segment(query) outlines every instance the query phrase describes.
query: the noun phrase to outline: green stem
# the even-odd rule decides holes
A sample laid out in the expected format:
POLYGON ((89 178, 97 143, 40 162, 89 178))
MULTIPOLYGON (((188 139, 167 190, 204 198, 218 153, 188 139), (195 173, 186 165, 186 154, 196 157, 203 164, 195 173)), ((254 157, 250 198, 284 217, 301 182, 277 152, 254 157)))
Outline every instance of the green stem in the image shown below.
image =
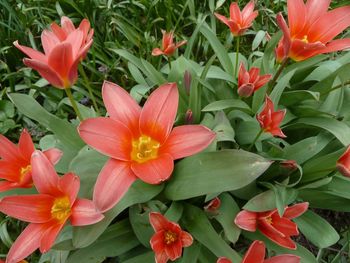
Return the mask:
POLYGON ((83 78, 86 86, 88 90, 91 101, 92 100, 94 108, 99 117, 101 114, 98 107, 95 97, 92 91, 92 86, 91 88, 89 80, 86 74, 83 66, 81 64, 79 67, 79 71, 83 78))
POLYGON ((316 258, 317 262, 321 262, 323 254, 323 249, 322 248, 320 249, 319 250, 316 258))
POLYGON ((271 91, 277 80, 281 74, 283 70, 286 66, 289 59, 288 57, 284 59, 281 64, 278 70, 271 81, 269 82, 268 87, 267 93, 269 94, 271 91))
POLYGON ((320 96, 325 95, 333 91, 343 87, 343 86, 348 85, 350 84, 350 80, 346 82, 338 85, 334 87, 327 91, 323 92, 319 95, 322 95, 320 96))
POLYGON ((73 97, 71 90, 71 88, 66 88, 65 91, 67 95, 67 97, 68 97, 75 112, 77 116, 80 121, 83 121, 82 115, 81 114, 73 97))
POLYGON ((261 135, 264 131, 264 129, 260 129, 260 130, 249 147, 248 148, 247 150, 250 151, 251 149, 255 144, 261 135))
POLYGON ((240 44, 240 38, 238 35, 236 38, 236 56, 235 69, 234 76, 237 77, 239 76, 237 76, 238 70, 238 63, 240 44))
POLYGON ((169 66, 169 74, 170 72, 172 67, 171 66, 171 58, 169 55, 167 58, 169 66))

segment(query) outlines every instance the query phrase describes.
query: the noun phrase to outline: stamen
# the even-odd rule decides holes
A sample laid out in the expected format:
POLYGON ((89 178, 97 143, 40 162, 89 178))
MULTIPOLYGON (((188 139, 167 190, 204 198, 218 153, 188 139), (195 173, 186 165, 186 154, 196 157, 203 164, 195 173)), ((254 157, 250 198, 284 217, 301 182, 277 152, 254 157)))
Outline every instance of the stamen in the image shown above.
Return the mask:
POLYGON ((53 204, 51 209, 51 213, 52 217, 62 223, 68 218, 71 212, 71 206, 69 198, 66 196, 67 197, 57 198, 56 198, 53 204))
POLYGON ((159 142, 146 135, 141 135, 137 140, 133 140, 132 143, 131 159, 139 163, 143 163, 148 161, 152 159, 156 159, 158 156, 158 151, 160 146, 159 142))
POLYGON ((169 245, 177 241, 177 237, 178 238, 176 233, 173 232, 168 230, 168 231, 165 232, 164 237, 164 242, 168 245, 169 245))

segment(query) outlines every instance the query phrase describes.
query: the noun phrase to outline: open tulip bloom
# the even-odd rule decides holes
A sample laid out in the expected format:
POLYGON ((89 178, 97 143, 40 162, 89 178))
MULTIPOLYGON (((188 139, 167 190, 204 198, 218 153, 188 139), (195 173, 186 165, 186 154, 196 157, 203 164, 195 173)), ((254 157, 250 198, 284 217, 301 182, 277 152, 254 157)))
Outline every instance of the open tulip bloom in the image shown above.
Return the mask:
POLYGON ((173 261, 182 256, 182 248, 190 246, 193 242, 192 236, 187 232, 182 230, 180 226, 176 223, 170 221, 165 217, 161 214, 156 212, 151 212, 149 215, 149 219, 151 224, 153 228, 156 233, 151 238, 150 242, 152 249, 155 253, 155 263, 166 263, 169 259, 173 261))
POLYGON ((281 14, 277 14, 277 23, 282 30, 284 35, 280 41, 276 50, 276 57, 279 62, 288 57, 296 61, 301 61, 322 53, 328 53, 342 50, 350 47, 350 38, 332 40, 350 25, 350 6, 345 6, 337 8, 327 12, 331 0, 308 0, 305 5, 303 0, 287 0, 288 12, 288 19, 289 27, 281 14))
MULTIPOLYGON (((9 140, 4 136, 0 134, 0 179, 2 179, 0 182, 0 192, 16 188, 29 188, 33 186, 32 177, 31 156, 35 149, 33 142, 29 133, 24 129, 21 134, 18 145, 16 145, 9 140)), ((58 162, 61 157, 62 153, 60 150, 53 148, 43 152, 46 157, 54 164, 58 162)))
MULTIPOLYGON (((263 242, 258 240, 255 240, 250 246, 243 259, 240 263, 300 263, 300 257, 295 255, 287 254, 279 255, 265 260, 265 246, 263 242)), ((232 261, 224 257, 222 257, 217 260, 217 263, 232 263, 232 261)))
POLYGON ((272 241, 281 246, 290 249, 296 249, 296 246, 294 242, 290 237, 299 235, 297 225, 290 220, 303 214, 308 208, 308 203, 304 202, 286 208, 282 217, 279 215, 277 209, 269 211, 263 212, 255 212, 244 210, 238 213, 234 221, 236 225, 242 229, 247 231, 254 232, 258 229, 263 234, 272 241))
POLYGON ((61 17, 61 28, 55 23, 51 23, 51 30, 44 30, 41 35, 41 40, 44 51, 43 53, 28 47, 20 45, 17 41, 13 42, 15 46, 30 58, 24 58, 23 62, 25 65, 38 71, 39 74, 55 87, 62 89, 70 88, 76 81, 78 76, 77 71, 78 65, 81 59, 85 57, 93 41, 93 28, 91 30, 89 20, 83 19, 78 28, 75 28, 71 20, 66 17, 61 17))
POLYGON ((73 226, 80 226, 93 224, 102 220, 104 216, 96 210, 95 206, 92 201, 85 199, 77 199, 77 195, 80 187, 80 181, 78 177, 72 173, 68 173, 61 177, 58 176, 52 164, 41 151, 35 151, 32 155, 32 176, 34 184, 39 193, 34 195, 12 196, 7 196, 0 200, 0 211, 10 216, 26 222, 30 223, 13 244, 8 253, 6 263, 16 263, 25 258, 38 248, 43 253, 47 252, 53 245, 57 236, 65 224, 68 219, 73 226))
POLYGON ((102 89, 103 100, 110 117, 91 118, 82 122, 78 128, 81 138, 89 145, 98 151, 110 157, 97 179, 93 195, 93 199, 99 209, 104 212, 113 207, 122 197, 137 178, 149 184, 158 184, 168 179, 171 175, 174 168, 174 160, 195 154, 206 148, 215 139, 215 133, 201 125, 187 125, 176 127, 172 129, 177 112, 179 96, 176 83, 165 84, 156 89, 148 98, 142 109, 130 95, 122 88, 115 84, 108 82, 104 82, 102 89))
POLYGON ((188 42, 185 40, 178 43, 174 43, 174 39, 173 41, 174 36, 174 32, 167 32, 163 30, 162 31, 163 36, 162 40, 162 44, 161 49, 159 48, 154 48, 151 55, 156 56, 164 55, 168 56, 172 56, 176 50, 177 49, 188 42))
POLYGON ((215 12, 215 16, 222 22, 228 26, 231 32, 234 36, 238 36, 243 35, 248 28, 252 26, 252 23, 254 20, 258 15, 258 11, 254 11, 254 1, 252 0, 246 5, 242 11, 240 10, 237 2, 235 2, 231 3, 230 8, 230 17, 228 18, 215 12))

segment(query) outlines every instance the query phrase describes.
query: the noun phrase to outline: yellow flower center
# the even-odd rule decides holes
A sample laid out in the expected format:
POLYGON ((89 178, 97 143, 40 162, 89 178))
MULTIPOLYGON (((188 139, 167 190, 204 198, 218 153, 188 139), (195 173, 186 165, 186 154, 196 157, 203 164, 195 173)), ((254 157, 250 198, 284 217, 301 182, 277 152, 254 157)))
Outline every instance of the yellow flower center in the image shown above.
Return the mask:
POLYGON ((31 171, 31 165, 27 165, 26 167, 22 167, 20 170, 20 181, 22 181, 24 177, 27 173, 31 171))
POLYGON ((55 200, 53 204, 51 209, 51 213, 52 217, 62 223, 68 218, 71 212, 71 206, 69 198, 66 195, 65 197, 57 198, 55 200))
POLYGON ((177 241, 177 237, 178 238, 176 233, 173 232, 168 230, 168 231, 165 232, 164 237, 164 242, 168 245, 169 245, 177 241))
POLYGON ((152 159, 156 159, 158 156, 158 152, 160 145, 160 143, 150 137, 145 135, 141 135, 138 139, 139 140, 133 140, 132 143, 131 159, 139 163, 143 163, 148 161, 152 159))
POLYGON ((265 217, 265 221, 269 224, 271 225, 273 221, 271 216, 270 216, 266 218, 265 217))
POLYGON ((302 40, 303 42, 308 43, 309 43, 308 38, 307 34, 306 36, 305 34, 302 40))

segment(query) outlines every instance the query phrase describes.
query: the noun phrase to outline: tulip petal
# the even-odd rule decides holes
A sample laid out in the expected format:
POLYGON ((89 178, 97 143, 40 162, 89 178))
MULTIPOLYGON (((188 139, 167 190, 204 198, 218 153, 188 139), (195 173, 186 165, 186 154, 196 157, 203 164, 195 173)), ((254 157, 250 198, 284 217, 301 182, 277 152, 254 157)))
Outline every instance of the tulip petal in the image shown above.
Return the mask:
POLYGON ((80 185, 80 178, 73 173, 68 173, 63 176, 59 178, 59 184, 58 186, 62 193, 69 197, 70 203, 73 204, 77 197, 79 191, 80 185))
POLYGON ((181 41, 177 43, 176 42, 175 49, 176 49, 186 44, 187 42, 187 40, 182 40, 184 41, 181 41))
POLYGON ((304 28, 306 16, 306 7, 303 0, 294 0, 292 1, 287 1, 288 16, 288 20, 290 31, 290 33, 291 37, 292 37, 296 35, 304 28))
POLYGON ((262 87, 268 82, 269 82, 272 77, 272 75, 271 74, 268 74, 260 76, 258 80, 254 85, 254 91, 255 91, 262 87))
POLYGON ((309 204, 308 202, 304 202, 286 208, 284 212, 283 217, 290 219, 292 219, 298 217, 303 214, 303 213, 307 211, 309 204))
POLYGON ((185 247, 191 246, 193 242, 193 238, 188 232, 184 231, 182 231, 181 234, 181 238, 182 246, 185 247))
POLYGON ((66 32, 59 26, 54 22, 50 25, 50 27, 52 31, 55 35, 61 42, 65 40, 67 36, 66 32))
POLYGON ((31 254, 38 248, 39 248, 41 239, 43 234, 46 230, 47 229, 43 228, 43 224, 29 224, 20 235, 13 244, 10 249, 7 255, 7 259, 6 262, 9 263, 16 263, 22 260, 31 254))
POLYGON ((52 164, 57 164, 61 158, 63 154, 64 153, 60 150, 56 148, 53 148, 43 151, 43 153, 52 164))
POLYGON ((72 208, 72 213, 70 217, 70 221, 73 226, 81 226, 94 224, 102 220, 104 217, 96 208, 94 204, 91 200, 83 199, 77 199, 74 204, 72 208))
POLYGON ((46 63, 47 59, 45 55, 42 53, 38 51, 28 47, 20 45, 18 42, 19 41, 15 41, 14 43, 13 41, 13 45, 17 48, 22 52, 28 56, 29 58, 40 61, 44 63, 46 63))
POLYGON ((257 214, 258 213, 249 211, 243 210, 237 214, 237 215, 234 221, 234 222, 238 227, 247 231, 253 232, 256 231, 257 227, 257 214))
POLYGON ((262 263, 264 262, 265 254, 265 246, 263 242, 261 241, 256 240, 251 244, 242 261, 242 263, 262 263))
POLYGON ((158 263, 167 263, 169 258, 168 257, 165 251, 165 250, 162 251, 158 253, 155 253, 155 262, 158 263))
MULTIPOLYGON (((306 17, 307 24, 306 26, 311 25, 320 17, 326 13, 328 9, 331 2, 331 0, 308 0, 306 3, 306 13, 307 19, 306 17)), ((308 30, 308 28, 305 28, 305 30, 308 30)))
POLYGON ((91 146, 95 149, 103 154, 119 160, 123 160, 127 161, 131 159, 132 139, 132 135, 129 129, 122 123, 113 119, 104 117, 98 117, 85 120, 79 125, 78 130, 80 136, 87 144, 91 146))
POLYGON ((26 129, 23 129, 20 136, 18 147, 21 153, 26 160, 30 160, 32 154, 35 150, 35 148, 32 139, 30 135, 26 129))
POLYGON ((344 39, 337 39, 332 41, 327 44, 325 48, 320 52, 322 53, 327 53, 339 51, 350 48, 350 38, 346 38, 344 39))
POLYGON ((21 187, 18 183, 14 182, 4 181, 0 181, 0 192, 2 192, 16 188, 21 187))
POLYGON ((104 103, 106 107, 107 111, 112 119, 116 120, 122 123, 128 127, 135 137, 139 137, 139 119, 141 112, 141 108, 136 102, 129 94, 129 93, 119 86, 111 82, 104 81, 102 88, 102 94, 104 103))
POLYGON ((277 256, 271 258, 264 261, 264 263, 282 263, 280 262, 287 263, 300 263, 300 257, 295 255, 288 254, 285 254, 277 256))
POLYGON ((298 228, 296 224, 289 219, 282 217, 281 219, 278 214, 277 216, 274 216, 272 220, 273 220, 273 227, 279 231, 280 232, 287 236, 294 236, 299 234, 298 228))
POLYGON ((59 39, 54 32, 47 30, 43 30, 42 34, 41 35, 41 40, 44 51, 46 56, 48 56, 52 51, 54 47, 60 43, 60 41, 59 39))
POLYGON ((8 181, 15 182, 19 183, 21 178, 19 177, 21 176, 20 172, 21 168, 17 162, 9 162, 5 160, 0 160, 0 178, 8 181))
POLYGON ((223 23, 227 25, 229 27, 231 27, 231 24, 229 23, 229 19, 228 19, 224 16, 217 13, 214 13, 214 14, 216 17, 218 19, 223 23))
POLYGON ((78 56, 80 49, 83 43, 84 34, 82 30, 78 29, 75 30, 69 34, 65 42, 70 43, 72 48, 72 57, 75 58, 78 56))
POLYGON ((183 126, 178 126, 173 129, 164 145, 161 148, 161 152, 170 154, 174 158, 172 159, 177 159, 189 156, 197 153, 203 150, 210 145, 215 138, 216 134, 209 129, 204 126, 200 125, 185 125, 183 126))
MULTIPOLYGON (((254 1, 252 0, 243 8, 242 13, 242 19, 244 22, 248 20, 253 14, 254 16, 254 1)), ((255 17, 254 18, 255 20, 255 17)))
POLYGON ((59 178, 55 170, 53 165, 46 157, 41 151, 36 150, 32 155, 31 161, 32 167, 32 175, 33 181, 39 193, 44 194, 56 195, 60 195, 62 193, 58 190, 59 178))
POLYGON ((230 20, 231 20, 237 23, 241 23, 242 21, 242 15, 237 2, 232 2, 230 5, 230 20))
POLYGON ((177 112, 179 96, 176 83, 169 83, 162 85, 158 88, 150 95, 145 104, 141 112, 140 119, 140 129, 143 134, 147 135, 156 140, 161 144, 163 144, 167 138, 173 126, 177 112))
POLYGON ((279 44, 278 50, 283 50, 283 57, 279 58, 279 60, 283 60, 284 58, 288 57, 291 46, 291 35, 289 29, 285 20, 281 13, 278 13, 276 17, 276 20, 278 25, 281 29, 283 33, 282 43, 281 41, 282 45, 279 44))
POLYGON ((85 19, 83 19, 80 24, 79 27, 79 28, 83 33, 83 44, 86 40, 90 41, 87 38, 89 32, 91 28, 89 20, 85 19))
MULTIPOLYGON (((63 82, 68 81, 68 73, 71 66, 73 62, 73 48, 71 44, 71 43, 66 42, 62 42, 62 43, 55 46, 50 53, 48 57, 48 64, 52 70, 53 70, 65 81, 63 82)), ((70 83, 67 84, 65 83, 65 88, 69 88, 66 85, 70 85, 70 83)))
POLYGON ((163 36, 162 39, 162 49, 164 50, 168 48, 169 46, 173 45, 173 42, 174 32, 170 32, 162 31, 163 36))
POLYGON ((48 228, 47 229, 42 236, 42 237, 39 248, 41 253, 45 253, 50 250, 52 246, 53 246, 58 235, 61 230, 64 226, 64 224, 56 224, 52 225, 51 221, 50 223, 45 224, 44 228, 48 228))
POLYGON ((63 30, 68 34, 69 34, 75 30, 75 27, 71 20, 68 17, 64 16, 62 17, 61 18, 61 25, 63 30))
POLYGON ((296 249, 296 245, 292 239, 288 236, 281 235, 281 233, 280 233, 270 225, 267 223, 265 224, 263 224, 259 225, 259 229, 261 232, 263 234, 272 241, 281 246, 286 248, 295 250, 296 249))
POLYGON ((53 204, 54 198, 48 195, 44 195, 38 194, 40 195, 33 195, 11 196, 7 196, 1 199, 0 204, 0 211, 10 216, 26 222, 37 223, 43 223, 49 221, 51 218, 51 208, 53 204))
POLYGON ((160 253, 165 249, 164 234, 165 231, 163 230, 159 230, 161 231, 158 231, 152 236, 150 240, 150 244, 152 249, 155 253, 160 253))
POLYGON ((164 54, 164 53, 161 49, 157 48, 154 48, 152 51, 152 56, 159 56, 164 54))
POLYGON ((64 86, 64 84, 61 78, 57 74, 56 72, 51 69, 48 65, 38 60, 24 58, 23 61, 24 64, 29 67, 37 71, 38 71, 38 73, 50 83, 54 86, 58 88, 63 88, 64 86))
POLYGON ((177 241, 171 245, 165 246, 165 251, 170 260, 173 261, 180 257, 181 257, 182 251, 182 249, 181 242, 177 241))
POLYGON ((162 213, 156 212, 150 212, 149 215, 149 219, 150 223, 154 230, 156 232, 164 230, 166 230, 169 222, 166 218, 166 217, 161 214, 162 213))
POLYGON ((101 171, 98 177, 94 188, 93 199, 96 206, 101 212, 105 212, 115 206, 125 194, 134 181, 137 179, 133 172, 131 171, 129 163, 112 159, 110 159, 105 165, 101 171))
POLYGON ((22 157, 17 147, 17 146, 4 136, 1 133, 0 136, 0 146, 1 144, 0 151, 0 156, 2 160, 4 160, 12 162, 18 162, 16 161, 23 159, 20 157, 22 157))
POLYGON ((131 167, 132 170, 138 178, 147 183, 152 184, 159 184, 166 180, 170 177, 172 172, 174 168, 174 163, 173 159, 171 155, 166 153, 163 153, 155 159, 147 161, 148 162, 142 163, 132 162, 131 167))
POLYGON ((218 258, 218 259, 216 263, 231 263, 233 262, 229 259, 225 257, 222 257, 218 258))

